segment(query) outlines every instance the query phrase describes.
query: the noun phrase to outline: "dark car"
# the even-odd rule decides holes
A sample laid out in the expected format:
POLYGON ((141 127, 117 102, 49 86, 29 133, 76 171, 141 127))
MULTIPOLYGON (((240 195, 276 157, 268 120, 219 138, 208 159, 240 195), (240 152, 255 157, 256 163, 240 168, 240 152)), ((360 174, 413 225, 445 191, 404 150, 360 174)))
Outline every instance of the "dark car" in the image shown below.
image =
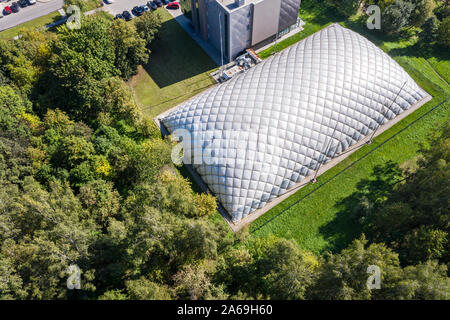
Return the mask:
POLYGON ((180 7, 178 2, 170 2, 167 6, 168 9, 179 9, 179 7, 180 7))
POLYGON ((165 6, 166 5, 170 3, 170 0, 162 0, 165 6))
POLYGON ((3 10, 3 14, 6 15, 8 15, 12 13, 12 11, 10 7, 9 6, 5 6, 3 10))
POLYGON ((160 0, 154 0, 155 4, 159 7, 162 7, 163 5, 162 1, 160 0))
POLYGON ((19 12, 20 11, 20 7, 18 3, 17 2, 13 2, 10 6, 12 12, 15 13, 19 12))
POLYGON ((27 7, 28 5, 28 1, 26 0, 19 0, 18 3, 21 8, 27 7))
POLYGON ((130 12, 128 11, 124 11, 122 14, 125 20, 128 21, 132 19, 132 16, 130 12))
POLYGON ((131 12, 136 16, 141 16, 144 12, 143 8, 138 6, 137 6, 133 7, 133 8, 131 12))
POLYGON ((148 1, 147 4, 150 9, 155 10, 159 7, 152 1, 148 1))
POLYGON ((17 2, 13 2, 10 7, 12 12, 15 13, 19 12, 20 10, 20 8, 17 2))
POLYGON ((125 19, 123 15, 122 14, 118 14, 113 18, 116 19, 125 19))

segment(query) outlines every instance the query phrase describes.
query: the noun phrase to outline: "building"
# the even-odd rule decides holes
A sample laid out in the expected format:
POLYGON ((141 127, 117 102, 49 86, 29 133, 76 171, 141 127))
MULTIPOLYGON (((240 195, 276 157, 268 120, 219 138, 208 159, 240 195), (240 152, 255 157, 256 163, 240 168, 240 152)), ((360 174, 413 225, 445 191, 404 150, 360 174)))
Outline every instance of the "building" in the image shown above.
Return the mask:
POLYGON ((299 23, 298 13, 300 8, 301 0, 181 0, 180 2, 182 11, 191 21, 197 34, 205 41, 209 42, 219 53, 222 53, 223 63, 230 62, 243 52, 246 48, 257 48, 274 41, 277 36, 281 36, 298 27, 299 23))
POLYGON ((373 134, 378 134, 431 99, 430 95, 417 85, 401 66, 379 48, 358 33, 334 24, 267 59, 245 72, 220 85, 214 87, 160 116, 161 122, 169 133, 174 134, 175 130, 190 131, 192 152, 185 151, 184 163, 191 164, 194 171, 220 202, 227 213, 232 227, 249 221, 265 212, 268 203, 276 203, 312 179, 317 173, 328 169, 366 143, 373 134), (191 159, 192 154, 204 157, 191 159))

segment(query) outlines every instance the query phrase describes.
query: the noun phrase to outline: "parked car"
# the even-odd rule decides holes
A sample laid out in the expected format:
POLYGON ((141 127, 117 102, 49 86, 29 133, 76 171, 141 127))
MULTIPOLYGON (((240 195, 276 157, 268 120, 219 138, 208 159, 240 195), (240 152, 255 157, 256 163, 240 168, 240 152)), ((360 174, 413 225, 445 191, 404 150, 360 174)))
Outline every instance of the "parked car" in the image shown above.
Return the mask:
POLYGON ((144 11, 141 7, 137 6, 133 7, 133 8, 131 12, 136 16, 141 16, 144 12, 144 11))
POLYGON ((3 10, 3 13, 5 16, 11 14, 12 12, 11 8, 9 6, 5 6, 3 10))
POLYGON ((125 20, 128 21, 132 19, 132 16, 130 12, 128 11, 124 11, 122 14, 125 20))
POLYGON ((113 18, 116 19, 125 19, 123 15, 121 14, 115 14, 117 15, 113 18))
POLYGON ((163 5, 162 1, 160 0, 154 0, 155 4, 159 7, 162 7, 163 5))
POLYGON ((114 0, 105 0, 103 1, 107 4, 111 4, 114 3, 114 0))
POLYGON ((170 0, 162 0, 164 5, 166 5, 170 3, 170 0))
POLYGON ((152 9, 153 10, 155 10, 159 7, 152 1, 148 1, 147 3, 148 7, 152 9))
POLYGON ((178 2, 170 2, 167 6, 168 9, 179 9, 179 7, 180 7, 178 2))
POLYGON ((26 0, 19 0, 18 3, 18 5, 22 8, 27 7, 28 5, 28 1, 26 0))
POLYGON ((32 5, 36 4, 36 0, 28 0, 28 4, 31 5, 32 5))
POLYGON ((144 12, 150 11, 149 7, 146 5, 141 5, 141 9, 142 8, 144 12))
POLYGON ((20 8, 17 2, 13 2, 10 7, 12 12, 15 13, 19 12, 20 10, 20 8))

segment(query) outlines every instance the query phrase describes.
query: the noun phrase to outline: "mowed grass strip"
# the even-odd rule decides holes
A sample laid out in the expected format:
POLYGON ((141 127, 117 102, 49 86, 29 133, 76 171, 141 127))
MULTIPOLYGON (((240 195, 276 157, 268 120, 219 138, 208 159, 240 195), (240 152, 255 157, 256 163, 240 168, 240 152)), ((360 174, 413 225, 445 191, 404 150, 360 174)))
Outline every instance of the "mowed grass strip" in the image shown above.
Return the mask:
MULTIPOLYGON (((352 218, 351 208, 341 205, 342 201, 357 191, 357 183, 370 177, 375 166, 383 164, 390 160, 401 164, 416 157, 419 147, 436 127, 450 117, 450 105, 448 101, 429 113, 431 109, 449 96, 448 76, 450 67, 448 53, 438 52, 424 54, 409 42, 393 40, 363 28, 357 21, 357 16, 349 20, 339 22, 344 26, 352 29, 364 35, 393 57, 414 79, 420 86, 434 97, 431 101, 384 133, 377 137, 373 143, 362 148, 318 178, 318 183, 303 188, 255 221, 250 227, 253 238, 271 234, 290 239, 295 239, 302 248, 318 253, 326 251, 338 251, 345 247, 360 234, 359 226, 352 218), (409 127, 407 126, 425 114, 427 114, 409 127), (389 142, 383 142, 395 135, 389 142), (365 156, 370 151, 375 148, 376 150, 365 156), (344 171, 349 165, 353 165, 344 171)), ((310 26, 310 34, 327 26, 331 22, 340 20, 334 16, 315 7, 301 16, 310 26)), ((284 44, 293 44, 295 39, 286 39, 284 44)), ((308 33, 303 36, 295 35, 298 40, 305 38, 308 33)), ((270 53, 274 50, 270 48, 265 51, 270 53)))
MULTIPOLYGON (((5 31, 0 32, 0 39, 5 40, 9 40, 20 34, 21 30, 32 29, 30 30, 35 30, 49 24, 61 19, 62 18, 58 11, 56 11, 49 14, 30 21, 24 23, 12 28, 4 30, 5 31)), ((5 19, 12 18, 15 16, 9 16, 2 18, 5 19)))
POLYGON ((210 57, 206 54, 165 9, 159 9, 156 11, 161 17, 163 22, 159 38, 152 43, 150 58, 147 65, 139 67, 138 74, 128 82, 134 92, 138 102, 141 106, 145 114, 154 117, 162 112, 175 106, 206 89, 216 82, 208 75, 217 67, 210 57))

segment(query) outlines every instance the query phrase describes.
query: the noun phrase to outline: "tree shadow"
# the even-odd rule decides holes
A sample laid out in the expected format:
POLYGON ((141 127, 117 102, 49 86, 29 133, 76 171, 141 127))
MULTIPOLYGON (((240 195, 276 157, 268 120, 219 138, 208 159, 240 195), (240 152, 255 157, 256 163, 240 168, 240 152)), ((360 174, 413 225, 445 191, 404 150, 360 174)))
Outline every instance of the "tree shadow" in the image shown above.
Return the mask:
POLYGON ((143 67, 159 88, 163 88, 206 72, 217 67, 213 61, 178 23, 175 19, 171 19, 162 23, 161 30, 157 38, 153 42, 150 47, 151 52, 149 62, 143 67))
POLYGON ((435 58, 439 61, 446 61, 450 60, 450 51, 445 48, 440 46, 436 44, 422 44, 422 46, 420 42, 415 43, 410 46, 401 48, 395 48, 389 51, 389 54, 394 57, 399 56, 416 57, 422 57, 426 59, 435 58))
POLYGON ((369 178, 360 180, 356 185, 357 191, 337 202, 335 206, 338 210, 334 219, 319 229, 319 231, 330 245, 324 251, 339 252, 345 248, 356 238, 360 236, 364 229, 364 224, 368 215, 386 200, 393 190, 396 184, 402 178, 402 171, 397 163, 388 160, 385 164, 375 166, 369 178))

